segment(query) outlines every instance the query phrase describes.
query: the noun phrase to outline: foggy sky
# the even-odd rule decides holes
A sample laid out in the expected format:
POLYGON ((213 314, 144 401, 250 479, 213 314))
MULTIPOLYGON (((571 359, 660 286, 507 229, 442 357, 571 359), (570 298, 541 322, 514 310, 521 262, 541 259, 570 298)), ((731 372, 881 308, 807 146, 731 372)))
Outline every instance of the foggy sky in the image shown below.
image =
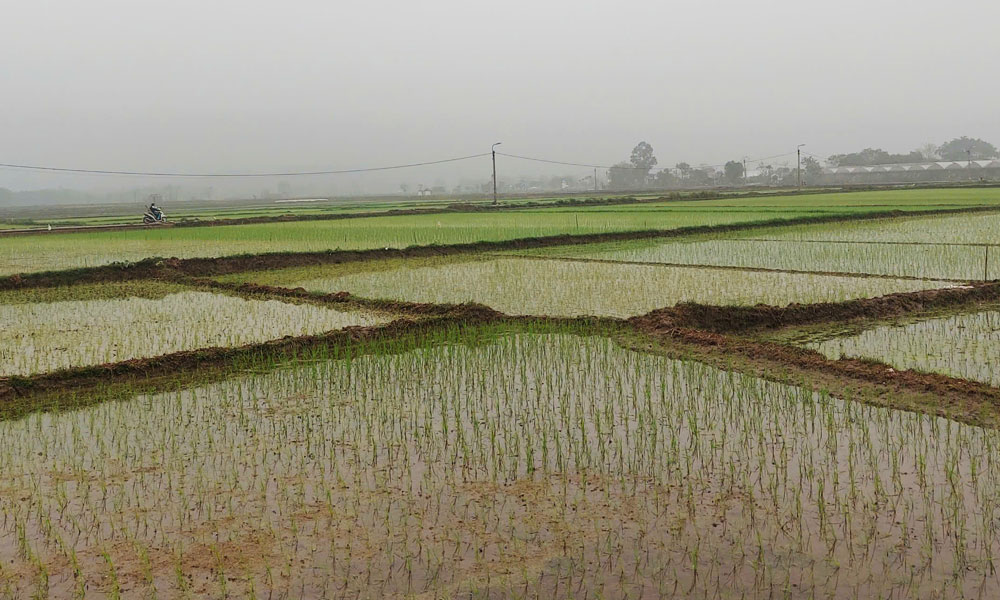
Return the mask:
MULTIPOLYGON (((794 150, 798 143, 820 157, 876 145, 898 153, 965 134, 1000 144, 999 2, 857 1, 830 2, 717 0, 709 3, 648 1, 430 0, 397 2, 289 1, 33 1, 6 2, 0 49, 0 162, 133 170, 220 171, 301 170, 377 166, 484 152, 497 140, 506 152, 564 160, 610 164, 624 159, 638 140, 652 143, 662 167, 681 161, 715 163, 794 150)), ((66 186, 68 177, 29 175, 0 168, 0 188, 66 186)), ((394 175, 395 180, 489 176, 488 161, 442 167, 425 176, 394 175)), ((507 161, 507 172, 563 172, 567 170, 507 161)))

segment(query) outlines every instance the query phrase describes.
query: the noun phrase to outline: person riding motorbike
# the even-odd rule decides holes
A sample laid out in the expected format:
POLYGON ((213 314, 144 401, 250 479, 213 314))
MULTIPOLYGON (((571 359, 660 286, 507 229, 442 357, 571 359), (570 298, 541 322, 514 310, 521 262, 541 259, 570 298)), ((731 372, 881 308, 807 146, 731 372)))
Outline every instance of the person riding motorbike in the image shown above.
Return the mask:
POLYGON ((152 202, 147 208, 147 210, 143 216, 143 223, 148 225, 153 224, 165 223, 165 216, 162 210, 156 206, 155 202, 152 202))

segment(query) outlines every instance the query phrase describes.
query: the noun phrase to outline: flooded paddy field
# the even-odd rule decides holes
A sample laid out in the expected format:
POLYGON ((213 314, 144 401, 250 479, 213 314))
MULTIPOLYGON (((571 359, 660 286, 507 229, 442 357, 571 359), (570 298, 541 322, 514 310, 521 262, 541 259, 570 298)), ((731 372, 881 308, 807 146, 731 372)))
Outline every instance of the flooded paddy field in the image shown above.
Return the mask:
POLYGON ((0 511, 0 593, 12 597, 357 597, 538 598, 565 597, 993 597, 1000 589, 990 566, 1000 548, 996 519, 997 433, 919 414, 880 409, 693 363, 624 349, 605 337, 517 332, 467 344, 453 340, 391 354, 362 354, 109 402, 78 411, 38 414, 0 424, 0 511))
POLYGON ((362 297, 441 303, 478 302, 505 313, 568 316, 589 315, 627 317, 683 302, 728 305, 785 304, 843 300, 945 286, 946 282, 844 277, 806 274, 758 272, 624 264, 590 263, 510 257, 465 257, 418 260, 399 260, 246 273, 223 277, 223 281, 248 282, 327 293, 344 291, 362 297))
POLYGON ((349 326, 368 326, 391 321, 388 315, 354 310, 342 310, 305 304, 291 304, 274 300, 251 300, 215 293, 196 291, 177 285, 155 283, 140 287, 133 285, 92 285, 33 292, 0 294, 0 323, 17 325, 0 328, 0 376, 25 375, 161 355, 178 351, 217 346, 239 346, 292 335, 316 334, 349 326))
POLYGON ((901 212, 942 206, 981 209, 975 189, 941 195, 927 192, 826 194, 830 206, 792 196, 404 216, 0 238, 0 273, 98 265, 167 255, 181 258, 0 279, 0 598, 818 598, 997 598, 1000 388, 992 367, 999 328, 1000 282, 968 283, 995 274, 996 265, 978 261, 1000 220, 988 213, 740 229, 759 220, 858 211, 882 215, 882 198, 909 198, 901 212))
POLYGON ((532 251, 531 255, 556 258, 599 260, 636 263, 722 266, 747 268, 823 272, 954 280, 983 280, 985 268, 992 279, 1000 273, 1000 251, 995 264, 985 265, 985 248, 971 246, 903 245, 892 243, 869 243, 861 244, 762 239, 744 240, 734 239, 708 240, 695 241, 655 242, 648 241, 623 244, 604 244, 589 248, 580 246, 552 248, 532 251))
POLYGON ((555 247, 518 252, 537 256, 630 262, 722 266, 801 271, 846 273, 936 279, 979 280, 1000 278, 1000 248, 986 248, 1000 240, 1000 214, 981 214, 864 221, 846 224, 829 224, 765 228, 721 236, 709 235, 677 240, 652 240, 555 247), (992 261, 987 252, 994 253, 992 261))
POLYGON ((1000 385, 1000 372, 997 368, 997 358, 1000 354, 1000 312, 989 310, 967 314, 960 314, 899 324, 881 325, 852 335, 811 342, 806 345, 833 359, 844 357, 865 358, 882 361, 900 369, 915 369, 983 382, 995 386, 1000 385))

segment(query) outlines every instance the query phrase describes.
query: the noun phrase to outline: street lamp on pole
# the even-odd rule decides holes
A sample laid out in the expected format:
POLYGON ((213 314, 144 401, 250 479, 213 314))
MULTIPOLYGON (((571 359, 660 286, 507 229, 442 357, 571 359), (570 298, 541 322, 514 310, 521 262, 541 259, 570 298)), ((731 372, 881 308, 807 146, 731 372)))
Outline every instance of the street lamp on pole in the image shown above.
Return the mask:
POLYGON ((496 146, 501 145, 501 142, 497 142, 492 145, 491 149, 493 169, 493 204, 498 205, 497 186, 496 163, 496 152, 495 150, 496 146))
POLYGON ((805 146, 805 144, 799 144, 797 147, 797 185, 800 190, 802 186, 801 179, 801 147, 805 146))

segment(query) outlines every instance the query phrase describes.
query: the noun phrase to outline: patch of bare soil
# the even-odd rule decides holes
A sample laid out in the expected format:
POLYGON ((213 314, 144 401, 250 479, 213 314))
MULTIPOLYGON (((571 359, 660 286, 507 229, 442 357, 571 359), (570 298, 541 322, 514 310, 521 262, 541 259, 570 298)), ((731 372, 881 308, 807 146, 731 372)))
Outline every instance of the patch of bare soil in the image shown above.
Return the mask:
POLYGON ((939 374, 897 369, 876 361, 853 359, 832 360, 811 349, 721 334, 716 332, 683 328, 653 329, 639 329, 674 344, 680 344, 693 359, 702 360, 728 368, 752 372, 757 375, 790 383, 805 383, 824 388, 835 395, 883 406, 931 414, 978 426, 1000 427, 1000 389, 986 384, 939 374))
POLYGON ((656 310, 644 315, 630 319, 631 323, 643 330, 653 332, 669 331, 678 328, 699 329, 713 332, 732 333, 825 323, 843 322, 861 319, 884 319, 937 309, 954 308, 970 304, 1000 300, 1000 282, 977 283, 938 289, 896 293, 876 298, 867 298, 838 302, 807 304, 793 304, 783 307, 760 305, 747 307, 733 306, 713 306, 694 303, 685 303, 672 307, 656 310))

